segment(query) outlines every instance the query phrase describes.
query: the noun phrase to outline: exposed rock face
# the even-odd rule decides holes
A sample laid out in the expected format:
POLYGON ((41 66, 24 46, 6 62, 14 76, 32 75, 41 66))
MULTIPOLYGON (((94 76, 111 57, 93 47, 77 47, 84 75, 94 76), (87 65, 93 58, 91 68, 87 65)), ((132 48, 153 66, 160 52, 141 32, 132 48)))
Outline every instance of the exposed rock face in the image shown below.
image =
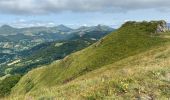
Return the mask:
POLYGON ((166 21, 160 21, 160 22, 157 26, 156 33, 166 32, 169 31, 168 25, 167 25, 166 21))

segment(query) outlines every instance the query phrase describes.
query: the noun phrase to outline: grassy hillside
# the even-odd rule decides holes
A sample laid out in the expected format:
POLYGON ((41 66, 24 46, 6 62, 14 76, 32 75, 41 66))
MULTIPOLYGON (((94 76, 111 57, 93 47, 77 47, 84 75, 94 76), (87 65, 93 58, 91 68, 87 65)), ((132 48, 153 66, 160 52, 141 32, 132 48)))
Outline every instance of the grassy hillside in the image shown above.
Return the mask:
MULTIPOLYGON (((146 92, 150 92, 150 85, 156 85, 149 81, 156 82, 156 79, 150 80, 150 77, 152 77, 152 69, 151 72, 151 76, 147 75, 149 69, 145 69, 146 66, 150 67, 149 66, 157 71, 160 68, 156 69, 152 65, 147 58, 148 64, 142 63, 142 59, 144 60, 150 55, 144 54, 148 52, 152 56, 149 52, 163 46, 169 42, 169 38, 162 38, 157 34, 155 32, 157 28, 157 25, 162 22, 126 22, 121 28, 105 37, 93 45, 81 51, 75 53, 68 56, 62 60, 55 62, 48 66, 34 70, 25 75, 13 89, 12 95, 21 99, 26 95, 26 98, 52 99, 62 97, 62 98, 83 99, 107 99, 107 97, 120 98, 132 97, 131 94, 140 92, 140 86, 144 85, 144 88, 146 85, 146 92), (131 84, 133 86, 132 82, 137 87, 133 87, 128 90, 128 85, 126 84, 131 84), (146 79, 146 84, 140 83, 142 79, 146 79)), ((167 92, 169 88, 166 83, 158 80, 163 86, 159 89, 163 89, 160 91, 164 91, 164 97, 168 96, 167 92)), ((163 71, 167 71, 169 70, 163 69, 163 71)), ((163 75, 162 72, 158 75, 163 75)), ((167 73, 163 73, 166 75, 167 73)))
POLYGON ((169 48, 170 42, 162 46, 154 47, 152 49, 134 56, 131 56, 127 58, 111 64, 104 66, 101 69, 95 70, 72 81, 66 84, 57 86, 50 87, 45 87, 39 88, 35 91, 30 92, 25 95, 21 94, 15 94, 15 92, 11 98, 22 99, 24 98, 29 99, 50 99, 57 99, 61 100, 65 99, 74 100, 115 100, 113 99, 120 100, 139 99, 146 100, 150 99, 163 100, 168 100, 170 94, 170 87, 169 83, 170 79, 169 77, 170 69, 169 63, 170 57, 169 53, 170 51, 170 46, 169 48))

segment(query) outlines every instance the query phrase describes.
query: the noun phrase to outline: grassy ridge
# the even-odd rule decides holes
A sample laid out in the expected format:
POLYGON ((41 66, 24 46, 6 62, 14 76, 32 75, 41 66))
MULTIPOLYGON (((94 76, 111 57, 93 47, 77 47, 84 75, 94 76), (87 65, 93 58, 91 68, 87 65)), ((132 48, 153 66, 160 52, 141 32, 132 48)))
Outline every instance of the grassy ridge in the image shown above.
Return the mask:
MULTIPOLYGON (((31 95, 36 95, 37 91, 41 88, 47 88, 55 86, 59 86, 64 84, 69 83, 75 79, 90 72, 100 68, 107 65, 117 62, 130 56, 134 56, 135 55, 146 51, 158 46, 162 45, 168 41, 168 39, 161 38, 157 36, 153 36, 153 32, 154 34, 157 27, 157 25, 161 22, 145 22, 139 23, 133 22, 129 22, 125 24, 118 30, 110 34, 93 45, 83 50, 66 57, 62 60, 54 63, 46 67, 34 70, 30 72, 21 79, 21 80, 14 89, 15 93, 23 94, 34 93, 31 95)), ((121 67, 122 66, 118 66, 118 68, 121 67)))

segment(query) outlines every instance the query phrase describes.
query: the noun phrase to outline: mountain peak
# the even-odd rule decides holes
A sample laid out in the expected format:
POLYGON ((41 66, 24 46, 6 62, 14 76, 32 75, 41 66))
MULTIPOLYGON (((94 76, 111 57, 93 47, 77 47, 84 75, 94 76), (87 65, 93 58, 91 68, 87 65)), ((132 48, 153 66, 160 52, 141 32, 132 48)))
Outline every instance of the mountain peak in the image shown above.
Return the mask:
POLYGON ((59 25, 57 26, 59 27, 67 27, 65 25, 61 24, 59 25))
POLYGON ((57 30, 61 31, 66 32, 73 30, 72 29, 62 24, 59 25, 53 28, 59 29, 57 30))
POLYGON ((3 25, 2 24, 1 28, 14 28, 9 25, 5 25, 7 24, 3 25))

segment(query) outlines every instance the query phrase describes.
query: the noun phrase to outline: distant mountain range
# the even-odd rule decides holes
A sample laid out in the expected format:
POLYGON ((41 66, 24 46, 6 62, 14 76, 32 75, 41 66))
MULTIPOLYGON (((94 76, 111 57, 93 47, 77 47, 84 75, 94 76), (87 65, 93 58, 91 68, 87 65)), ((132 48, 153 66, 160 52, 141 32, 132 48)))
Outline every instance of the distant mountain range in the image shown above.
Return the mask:
POLYGON ((4 25, 0 27, 0 35, 6 36, 11 35, 21 34, 34 36, 35 35, 38 33, 42 32, 51 33, 55 33, 68 32, 72 30, 72 29, 63 25, 61 25, 53 27, 36 27, 22 28, 15 28, 8 25, 4 25))
MULTIPOLYGON (((8 49, 12 48, 13 49, 17 49, 14 51, 19 51, 31 48, 32 47, 44 42, 49 42, 59 40, 73 40, 77 38, 92 38, 95 40, 96 40, 111 32, 112 31, 114 31, 114 29, 108 26, 101 25, 89 27, 84 27, 84 26, 77 29, 73 29, 63 25, 61 25, 53 27, 38 27, 20 28, 15 28, 8 25, 4 25, 0 27, 0 47, 8 49)), ((0 51, 1 53, 1 49, 0 51)))
MULTIPOLYGON (((38 27, 20 28, 15 28, 8 25, 4 25, 0 27, 0 42, 10 41, 15 42, 22 41, 20 40, 35 41, 50 41, 61 40, 68 39, 74 37, 74 35, 80 35, 78 36, 82 37, 82 35, 91 33, 96 34, 96 31, 97 32, 110 32, 114 30, 114 29, 108 26, 102 25, 95 26, 89 27, 87 27, 83 26, 77 29, 73 29, 63 25, 59 25, 54 27, 38 27)), ((101 35, 99 34, 97 34, 97 35, 101 35)))
POLYGON ((101 31, 99 30, 107 31, 112 30, 114 29, 108 26, 103 25, 93 26, 89 27, 83 26, 77 29, 73 29, 63 25, 60 25, 52 27, 36 27, 20 28, 15 28, 8 25, 4 25, 0 27, 0 35, 6 36, 11 35, 23 34, 26 35, 31 36, 35 36, 41 33, 48 33, 63 34, 82 32, 94 31, 94 30, 98 31, 97 30, 101 31))

